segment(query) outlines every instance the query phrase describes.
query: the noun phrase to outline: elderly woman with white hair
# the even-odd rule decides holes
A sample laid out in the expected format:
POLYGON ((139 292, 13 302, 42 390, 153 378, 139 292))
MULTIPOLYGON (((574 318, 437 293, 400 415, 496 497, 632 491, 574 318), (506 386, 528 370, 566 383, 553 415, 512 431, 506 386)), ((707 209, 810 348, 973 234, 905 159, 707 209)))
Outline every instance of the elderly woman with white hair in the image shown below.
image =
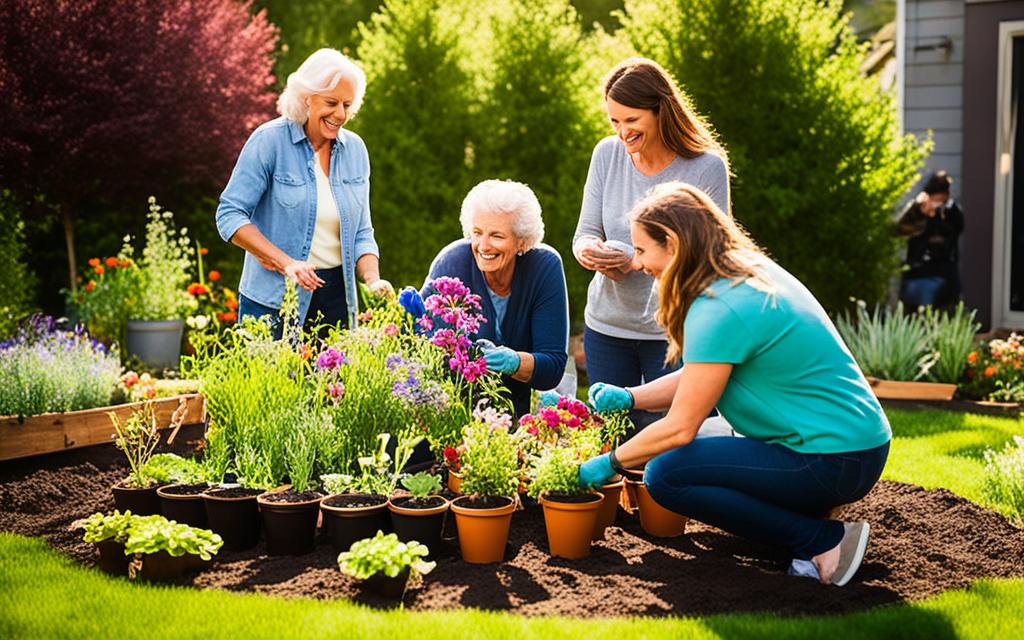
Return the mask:
POLYGON ((376 295, 393 293, 391 285, 379 275, 379 249, 375 241, 369 207, 369 158, 363 139, 342 127, 357 113, 366 90, 365 72, 340 52, 327 48, 316 51, 290 76, 277 104, 280 117, 258 126, 244 146, 217 208, 216 221, 221 237, 246 251, 239 291, 239 319, 269 315, 277 321, 287 277, 299 285, 299 318, 310 327, 315 323, 348 325, 357 308, 356 276, 363 280, 376 295))
POLYGON ((434 258, 422 295, 432 294, 430 283, 439 276, 457 277, 481 298, 482 313, 486 319, 476 337, 492 342, 484 350, 488 368, 503 374, 517 417, 529 412, 531 389, 546 390, 557 387, 567 364, 568 318, 567 287, 561 258, 557 251, 542 242, 544 231, 540 205, 534 193, 524 184, 512 181, 487 180, 474 187, 463 201, 460 217, 464 238, 448 245, 434 258))

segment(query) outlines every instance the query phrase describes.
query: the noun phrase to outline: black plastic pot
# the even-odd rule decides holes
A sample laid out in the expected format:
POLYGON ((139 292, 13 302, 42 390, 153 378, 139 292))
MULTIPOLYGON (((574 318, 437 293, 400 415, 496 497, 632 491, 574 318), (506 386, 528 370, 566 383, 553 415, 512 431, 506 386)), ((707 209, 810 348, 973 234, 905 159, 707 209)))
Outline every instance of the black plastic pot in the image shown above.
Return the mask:
POLYGON ((230 489, 210 489, 203 496, 209 528, 222 537, 227 548, 235 550, 250 549, 259 543, 261 524, 257 496, 263 492, 257 489, 232 488, 230 489))
POLYGON ((181 556, 172 556, 166 551, 159 551, 154 553, 143 555, 141 567, 137 577, 144 580, 157 581, 172 581, 178 579, 189 569, 193 566, 193 558, 199 558, 188 553, 181 556))
POLYGON ((157 494, 158 487, 139 488, 124 486, 120 483, 112 486, 115 508, 122 512, 129 511, 135 515, 152 515, 161 513, 159 498, 157 494))
POLYGON ((189 485, 183 484, 168 485, 157 490, 157 494, 160 500, 161 513, 168 519, 195 527, 204 529, 208 526, 205 506, 202 493, 210 488, 206 483, 189 485))
POLYGON ((388 503, 393 531, 403 543, 414 540, 427 546, 430 552, 426 559, 431 560, 438 556, 442 549, 442 531, 450 502, 439 496, 435 496, 427 499, 421 503, 409 497, 394 498, 388 503))
POLYGON ((372 537, 380 530, 386 533, 391 530, 387 507, 388 501, 385 496, 362 494, 335 494, 321 499, 320 507, 331 543, 336 552, 347 551, 355 541, 372 537))
POLYGON ((270 555, 303 555, 315 551, 316 531, 321 495, 316 493, 314 498, 304 494, 296 494, 290 491, 270 492, 260 495, 257 499, 266 537, 267 550, 270 555), (297 501, 275 500, 274 497, 297 497, 297 501))
POLYGON ((397 598, 403 596, 410 573, 410 569, 407 567, 395 577, 390 577, 382 572, 378 572, 359 584, 364 590, 380 596, 391 598, 397 598))
POLYGON ((116 575, 128 575, 128 570, 129 559, 125 554, 125 548, 124 543, 115 541, 114 539, 109 539, 94 543, 99 553, 99 559, 97 566, 103 571, 109 574, 116 575))

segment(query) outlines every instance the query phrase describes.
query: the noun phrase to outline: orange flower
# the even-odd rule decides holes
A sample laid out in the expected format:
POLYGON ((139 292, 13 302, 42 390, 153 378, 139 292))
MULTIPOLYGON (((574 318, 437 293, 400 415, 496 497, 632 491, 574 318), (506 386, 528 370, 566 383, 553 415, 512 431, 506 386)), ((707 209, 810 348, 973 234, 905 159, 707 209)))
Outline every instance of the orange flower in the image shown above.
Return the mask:
POLYGON ((192 283, 188 288, 188 293, 194 296, 199 295, 203 295, 209 293, 209 290, 203 285, 199 283, 192 283))
POLYGON ((200 254, 205 256, 206 255, 207 255, 209 250, 206 248, 201 248, 200 250, 200 254))
POLYGON ((973 351, 968 354, 967 359, 967 360, 969 364, 973 364, 977 361, 978 355, 977 351, 973 351))
POLYGON ((91 292, 95 289, 96 285, 96 283, 92 280, 90 280, 85 286, 84 288, 86 292, 91 292))
POLYGON ((99 258, 90 258, 88 262, 89 266, 94 267, 100 266, 100 262, 99 258))
POLYGON ((992 366, 988 366, 984 371, 985 378, 986 377, 990 377, 994 376, 996 372, 996 368, 992 366))
POLYGON ((105 273, 105 269, 102 265, 98 265, 94 267, 94 270, 97 275, 102 275, 105 273))
POLYGON ((150 398, 151 399, 155 397, 156 395, 156 389, 154 386, 150 386, 145 389, 145 394, 146 398, 150 398))
POLYGON ((123 260, 118 260, 118 266, 122 268, 124 268, 128 267, 132 264, 130 260, 125 259, 123 260))
POLYGON ((212 282, 216 282, 220 280, 221 276, 220 272, 215 270, 211 270, 208 275, 209 280, 212 282))
POLYGON ((231 310, 236 310, 238 307, 238 303, 237 299, 233 298, 229 298, 224 303, 227 308, 231 310))
POLYGON ((117 258, 113 257, 108 257, 105 261, 106 266, 110 268, 114 268, 118 266, 119 262, 117 258))
POLYGON ((133 371, 127 371, 122 378, 123 384, 128 388, 132 387, 139 382, 139 378, 138 374, 133 371))
POLYGON ((218 314, 218 319, 222 322, 233 322, 237 320, 237 312, 233 311, 229 311, 218 314))

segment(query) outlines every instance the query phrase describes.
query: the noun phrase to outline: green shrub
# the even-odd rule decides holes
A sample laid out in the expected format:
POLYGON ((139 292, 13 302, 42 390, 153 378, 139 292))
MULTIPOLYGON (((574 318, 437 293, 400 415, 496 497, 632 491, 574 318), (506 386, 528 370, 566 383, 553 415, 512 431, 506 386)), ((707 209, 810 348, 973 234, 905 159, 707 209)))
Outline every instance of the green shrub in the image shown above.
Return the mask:
POLYGON ((658 61, 673 74, 717 130, 730 155, 733 172, 732 199, 734 214, 782 265, 805 283, 828 310, 847 308, 849 296, 874 302, 881 299, 897 266, 897 241, 890 222, 893 208, 915 179, 927 147, 908 135, 900 138, 893 96, 880 91, 876 79, 861 76, 859 67, 867 45, 859 45, 836 0, 628 0, 623 32, 639 52, 658 61))
POLYGON ((925 325, 929 328, 931 348, 939 354, 938 359, 929 371, 929 379, 937 382, 956 384, 960 382, 968 365, 968 357, 975 345, 977 332, 982 324, 974 322, 976 310, 967 311, 962 300, 952 312, 941 311, 927 306, 923 312, 925 325))
POLYGON ((19 322, 31 312, 34 302, 35 275, 28 267, 28 262, 26 258, 25 225, 8 192, 5 188, 0 193, 0 340, 7 338, 15 331, 19 322))
POLYGON ((929 329, 921 315, 904 313, 902 303, 898 303, 894 312, 889 312, 877 305, 870 315, 863 301, 858 301, 854 318, 846 313, 837 318, 836 327, 864 374, 882 379, 900 381, 913 381, 925 376, 936 360, 936 353, 931 349, 929 329))
POLYGON ((1020 436, 1014 436, 1013 441, 1007 444, 1002 452, 987 450, 984 455, 985 461, 985 491, 992 499, 1009 507, 1015 512, 1018 522, 1024 522, 1024 439, 1020 436))

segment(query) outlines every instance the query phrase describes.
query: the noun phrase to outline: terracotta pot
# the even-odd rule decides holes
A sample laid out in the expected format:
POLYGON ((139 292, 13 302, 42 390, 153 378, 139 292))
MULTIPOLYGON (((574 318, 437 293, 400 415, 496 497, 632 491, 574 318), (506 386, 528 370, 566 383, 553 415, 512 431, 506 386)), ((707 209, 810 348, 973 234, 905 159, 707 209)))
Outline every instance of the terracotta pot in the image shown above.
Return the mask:
POLYGON ((683 533, 688 519, 659 505, 650 495, 642 481, 627 479, 625 484, 633 491, 640 514, 641 526, 645 532, 656 537, 666 538, 679 536, 683 533))
POLYGON ((237 489, 212 489, 203 495, 209 528, 223 538, 225 547, 235 550, 251 549, 259 543, 261 523, 257 498, 261 491, 254 489, 237 489))
MULTIPOLYGON (((543 506, 545 525, 551 555, 571 559, 581 558, 590 554, 591 542, 600 507, 604 501, 604 495, 597 493, 586 495, 586 501, 574 502, 564 501, 558 496, 541 494, 540 502, 543 506)), ((579 496, 570 496, 569 499, 579 499, 579 496)))
POLYGON ((475 508, 465 504, 471 501, 470 497, 464 496, 453 500, 450 508, 454 512, 462 557, 467 562, 475 564, 486 564, 502 561, 508 538, 512 514, 515 508, 515 502, 511 497, 500 497, 509 504, 491 508, 475 508))
POLYGON ((448 471, 447 486, 453 493, 461 493, 461 489, 462 475, 450 470, 448 471))
POLYGON ((304 555, 314 551, 316 542, 316 531, 322 495, 318 494, 312 499, 294 502, 272 501, 267 498, 278 491, 264 493, 256 498, 265 533, 268 555, 304 555))
POLYGON ((161 514, 159 498, 157 494, 158 487, 139 488, 124 486, 119 483, 112 486, 115 508, 122 512, 129 511, 135 515, 157 515, 161 514))
POLYGON ((378 572, 360 583, 360 586, 365 590, 381 596, 392 598, 400 597, 403 595, 410 576, 410 569, 407 567, 395 577, 390 577, 382 572, 378 572))
POLYGON ((599 508, 592 535, 592 540, 603 540, 605 536, 605 529, 614 523, 619 505, 621 495, 623 492, 624 480, 620 479, 619 481, 603 485, 600 490, 604 497, 599 508))
POLYGON ((434 502, 441 501, 437 505, 424 508, 418 508, 406 498, 393 498, 388 503, 393 530, 401 541, 406 542, 414 540, 426 546, 430 552, 425 560, 433 560, 440 552, 442 547, 441 543, 445 517, 449 507, 449 501, 439 496, 431 498, 434 502))
POLYGON ((323 521, 331 541, 332 546, 336 552, 347 551, 355 541, 373 537, 379 530, 387 533, 391 530, 387 507, 388 501, 386 497, 363 494, 334 494, 323 498, 320 502, 320 509, 323 515, 323 521), (369 506, 349 507, 344 504, 351 501, 376 502, 369 506))
POLYGON ((113 538, 94 543, 99 553, 99 559, 97 566, 103 571, 109 574, 116 575, 128 575, 128 570, 129 558, 125 554, 125 547, 123 542, 117 542, 113 538))
POLYGON ((160 500, 160 509, 163 516, 178 523, 204 529, 208 526, 205 506, 202 493, 207 489, 209 485, 201 484, 189 485, 183 484, 175 484, 159 488, 157 494, 160 500))

